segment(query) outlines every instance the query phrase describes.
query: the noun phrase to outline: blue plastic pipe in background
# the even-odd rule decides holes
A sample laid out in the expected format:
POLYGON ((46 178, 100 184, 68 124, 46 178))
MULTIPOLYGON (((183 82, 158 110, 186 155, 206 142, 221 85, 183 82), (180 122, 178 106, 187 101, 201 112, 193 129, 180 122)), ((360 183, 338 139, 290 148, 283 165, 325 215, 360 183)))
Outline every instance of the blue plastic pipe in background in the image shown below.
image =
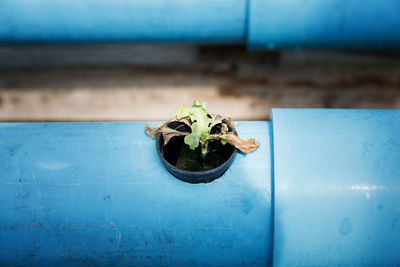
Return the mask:
POLYGON ((306 0, 250 0, 248 38, 248 46, 259 49, 292 48, 298 49, 305 48, 336 48, 359 49, 400 49, 400 0, 306 0))
POLYGON ((27 42, 42 43, 88 42, 169 42, 220 43, 240 43, 244 41, 246 24, 246 0, 148 0, 144 1, 126 0, 61 0, 57 1, 49 0, 0 0, 0 43, 23 43, 27 42))
POLYGON ((0 44, 35 43, 105 42, 109 43, 122 42, 171 42, 178 43, 187 42, 205 44, 243 44, 252 49, 307 48, 391 49, 400 49, 400 4, 398 0, 311 0, 307 1, 299 0, 157 0, 138 1, 132 0, 117 0, 113 1, 101 0, 0 0, 0 44))

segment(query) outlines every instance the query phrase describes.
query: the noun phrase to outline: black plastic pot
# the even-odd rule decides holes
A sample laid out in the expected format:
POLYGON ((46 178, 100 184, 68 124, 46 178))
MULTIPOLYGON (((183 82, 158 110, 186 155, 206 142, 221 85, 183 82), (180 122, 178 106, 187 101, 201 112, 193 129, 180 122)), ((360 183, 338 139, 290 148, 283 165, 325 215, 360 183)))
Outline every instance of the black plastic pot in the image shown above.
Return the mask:
MULTIPOLYGON (((187 146, 184 142, 184 137, 173 137, 165 147, 162 134, 159 132, 156 142, 156 148, 161 162, 169 172, 177 178, 185 182, 196 184, 201 183, 208 183, 222 176, 231 165, 237 153, 237 149, 229 144, 222 145, 219 141, 210 142, 209 149, 222 156, 227 159, 218 166, 209 170, 203 171, 190 171, 181 169, 175 166, 177 158, 183 146, 187 146)), ((170 122, 167 127, 183 132, 191 132, 190 127, 183 123, 177 122, 170 122)), ((221 128, 221 124, 217 124, 211 129, 211 133, 214 134, 219 132, 221 128)), ((234 128, 229 127, 236 135, 237 133, 234 128)), ((200 146, 198 150, 200 157, 200 146)))

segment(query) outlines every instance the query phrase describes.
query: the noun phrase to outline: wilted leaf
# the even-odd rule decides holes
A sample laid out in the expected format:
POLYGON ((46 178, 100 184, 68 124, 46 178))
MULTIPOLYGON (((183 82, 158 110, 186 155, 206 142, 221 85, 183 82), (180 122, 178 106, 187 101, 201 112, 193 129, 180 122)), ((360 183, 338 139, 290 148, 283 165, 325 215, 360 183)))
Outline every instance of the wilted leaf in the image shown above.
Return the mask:
POLYGON ((161 123, 160 125, 156 126, 146 125, 146 129, 145 131, 146 135, 154 139, 157 138, 157 133, 162 133, 164 142, 164 145, 167 145, 171 138, 178 136, 186 136, 190 134, 187 132, 182 132, 169 128, 166 123, 161 123))
POLYGON ((230 133, 228 134, 223 136, 227 141, 227 142, 235 147, 245 154, 252 152, 253 152, 259 147, 259 143, 253 138, 247 139, 249 140, 244 140, 240 138, 232 133, 230 133))
POLYGON ((221 134, 223 135, 228 133, 229 132, 229 128, 228 128, 227 124, 223 123, 221 127, 221 134))
POLYGON ((164 145, 167 145, 171 138, 178 136, 186 136, 190 134, 187 132, 182 132, 172 129, 168 127, 165 127, 161 129, 162 136, 163 134, 164 145))
POLYGON ((226 122, 228 123, 230 127, 235 128, 238 124, 239 123, 233 122, 231 118, 225 118, 226 122))
POLYGON ((145 130, 146 135, 151 138, 155 139, 157 136, 157 135, 161 128, 165 126, 167 124, 165 123, 161 123, 157 126, 150 125, 146 125, 145 130))
POLYGON ((220 123, 223 123, 221 122, 225 119, 220 115, 217 115, 213 114, 212 117, 212 121, 210 127, 211 129, 216 125, 220 123))
POLYGON ((252 152, 253 152, 259 147, 259 143, 253 138, 246 140, 244 140, 234 134, 234 132, 230 132, 226 134, 217 134, 209 135, 208 140, 220 140, 220 141, 224 146, 227 142, 228 143, 235 147, 239 150, 245 154, 252 152))
POLYGON ((176 121, 184 123, 188 126, 191 127, 191 123, 189 119, 190 118, 185 117, 180 119, 179 119, 176 121))

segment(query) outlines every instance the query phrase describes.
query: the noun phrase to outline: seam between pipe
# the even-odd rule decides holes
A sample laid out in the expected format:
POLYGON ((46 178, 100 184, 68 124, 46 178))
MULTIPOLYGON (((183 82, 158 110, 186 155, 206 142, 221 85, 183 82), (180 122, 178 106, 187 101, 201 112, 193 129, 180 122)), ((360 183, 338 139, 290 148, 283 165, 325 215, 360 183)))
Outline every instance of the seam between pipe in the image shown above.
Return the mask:
POLYGON ((273 266, 274 245, 274 241, 275 219, 275 186, 274 157, 274 142, 273 125, 272 116, 270 122, 269 120, 270 130, 269 138, 270 140, 270 165, 271 171, 270 169, 271 179, 271 229, 270 231, 272 240, 271 241, 271 245, 269 253, 269 259, 268 266, 273 266))

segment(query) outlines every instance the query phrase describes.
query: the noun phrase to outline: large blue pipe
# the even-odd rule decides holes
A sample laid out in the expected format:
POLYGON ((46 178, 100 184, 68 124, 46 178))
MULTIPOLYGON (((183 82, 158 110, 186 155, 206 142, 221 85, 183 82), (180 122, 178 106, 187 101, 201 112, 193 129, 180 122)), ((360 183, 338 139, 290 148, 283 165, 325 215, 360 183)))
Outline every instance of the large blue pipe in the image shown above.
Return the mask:
POLYGON ((154 141, 144 135, 144 123, 0 123, 0 264, 6 266, 86 266, 90 265, 149 266, 266 266, 326 266, 353 265, 397 266, 400 262, 400 142, 400 110, 324 110, 274 109, 272 122, 242 122, 237 129, 242 138, 256 137, 261 146, 255 153, 237 156, 231 168, 220 178, 208 184, 187 184, 171 176, 158 160, 154 141))
POLYGON ((49 0, 0 0, 0 40, 4 43, 37 42, 43 43, 78 42, 185 42, 208 43, 240 43, 244 41, 246 24, 246 0, 148 0, 144 1, 126 0, 61 0, 57 1, 49 0))
POLYGON ((26 123, 0 123, 0 227, 0 266, 106 266, 220 266, 251 265, 264 266, 271 262, 272 242, 272 222, 270 148, 270 124, 266 122, 253 123, 243 123, 237 130, 245 137, 255 136, 261 143, 258 153, 247 156, 239 155, 225 176, 212 183, 195 185, 182 182, 167 172, 159 160, 155 148, 155 141, 144 135, 145 123, 26 123))
POLYGON ((179 43, 184 42, 214 44, 246 44, 253 49, 297 48, 347 48, 370 49, 400 49, 400 5, 398 0, 325 0, 219 0, 149 0, 145 1, 117 0, 112 1, 102 0, 0 0, 0 44, 29 43, 101 42, 172 42, 179 43))
POLYGON ((278 109, 272 111, 275 185, 274 228, 274 266, 398 266, 400 262, 400 110, 324 110, 278 109))
POLYGON ((248 42, 251 47, 260 49, 289 48, 337 48, 360 49, 400 49, 400 1, 396 0, 306 0, 250 0, 250 21, 248 31, 248 42))

